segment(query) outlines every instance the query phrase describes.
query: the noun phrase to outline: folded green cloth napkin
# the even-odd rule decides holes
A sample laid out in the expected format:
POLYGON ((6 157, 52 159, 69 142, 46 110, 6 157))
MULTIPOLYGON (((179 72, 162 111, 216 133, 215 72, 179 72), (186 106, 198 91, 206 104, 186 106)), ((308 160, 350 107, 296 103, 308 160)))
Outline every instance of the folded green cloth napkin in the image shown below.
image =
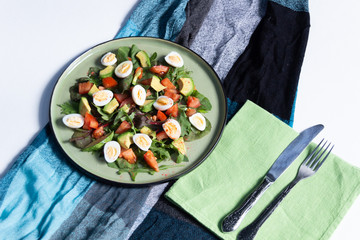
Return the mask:
MULTIPOLYGON (((294 130, 252 102, 248 101, 228 124, 218 145, 205 162, 193 171, 178 180, 166 194, 166 197, 189 213, 204 225, 220 237, 224 239, 235 239, 240 230, 250 224, 289 182, 296 176, 298 168, 307 155, 317 144, 311 144, 276 181, 250 211, 245 218, 238 230, 230 233, 222 233, 219 226, 222 219, 240 203, 260 182, 273 163, 290 142, 299 134, 294 130)), ((328 239, 348 209, 360 192, 360 170, 348 164, 332 153, 328 158, 319 171, 313 176, 298 183, 276 209, 263 225, 257 234, 256 239, 303 239, 328 239)))

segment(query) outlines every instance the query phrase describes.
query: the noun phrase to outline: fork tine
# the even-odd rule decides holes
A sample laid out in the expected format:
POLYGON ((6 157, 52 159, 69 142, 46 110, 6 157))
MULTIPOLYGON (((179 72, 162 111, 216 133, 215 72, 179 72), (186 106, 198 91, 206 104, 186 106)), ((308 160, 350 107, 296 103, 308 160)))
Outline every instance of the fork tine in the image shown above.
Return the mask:
POLYGON ((312 157, 306 165, 310 167, 312 166, 314 162, 318 159, 318 157, 325 145, 326 145, 327 141, 325 141, 325 142, 321 147, 319 142, 319 148, 315 155, 315 156, 312 157))
POLYGON ((312 170, 316 169, 315 168, 321 160, 322 157, 327 150, 331 144, 331 143, 328 144, 325 149, 323 149, 325 146, 327 142, 323 145, 322 149, 319 150, 319 152, 321 152, 320 156, 315 159, 317 160, 313 162, 315 163, 310 163, 312 164, 308 166, 311 167, 312 170))
POLYGON ((304 165, 308 165, 308 162, 311 161, 312 158, 315 153, 321 144, 324 140, 323 138, 320 142, 315 148, 307 157, 303 162, 304 165))
POLYGON ((326 159, 328 157, 334 146, 335 145, 333 145, 323 159, 314 169, 314 171, 317 171, 322 165, 326 159))

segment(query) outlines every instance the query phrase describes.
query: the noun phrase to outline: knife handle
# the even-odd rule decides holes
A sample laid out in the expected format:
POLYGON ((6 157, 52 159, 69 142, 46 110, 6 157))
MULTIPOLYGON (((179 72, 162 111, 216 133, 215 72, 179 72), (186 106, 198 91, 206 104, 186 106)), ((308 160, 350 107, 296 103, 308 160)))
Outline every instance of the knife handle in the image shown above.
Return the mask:
POLYGON ((265 209, 253 222, 246 227, 238 234, 237 239, 246 240, 253 240, 256 235, 258 231, 262 225, 277 207, 280 203, 290 191, 296 184, 297 183, 296 179, 290 183, 265 209))
POLYGON ((251 193, 243 203, 232 212, 224 218, 221 224, 222 231, 225 232, 230 232, 236 230, 247 213, 264 193, 273 182, 267 177, 265 177, 261 184, 251 193))

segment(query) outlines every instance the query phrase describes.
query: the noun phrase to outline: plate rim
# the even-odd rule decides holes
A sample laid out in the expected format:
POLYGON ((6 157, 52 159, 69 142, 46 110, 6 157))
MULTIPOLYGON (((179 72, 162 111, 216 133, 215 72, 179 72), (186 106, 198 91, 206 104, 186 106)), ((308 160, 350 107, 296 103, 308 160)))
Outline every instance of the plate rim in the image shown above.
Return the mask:
POLYGON ((204 162, 213 151, 217 145, 221 138, 227 121, 227 103, 225 94, 224 87, 218 75, 213 68, 205 59, 195 52, 189 48, 172 41, 160 38, 148 36, 132 36, 126 37, 118 38, 102 42, 95 45, 89 48, 81 53, 70 62, 64 69, 58 78, 52 90, 50 99, 49 110, 49 120, 50 126, 52 133, 56 140, 57 144, 66 157, 67 161, 73 166, 80 172, 86 176, 97 181, 110 185, 124 187, 142 187, 151 186, 175 180, 187 174, 195 169, 204 162), (159 41, 163 41, 169 44, 170 43, 185 49, 200 58, 211 70, 216 77, 218 82, 221 87, 221 91, 220 91, 224 98, 225 106, 224 108, 225 112, 223 120, 222 118, 221 128, 217 138, 213 144, 207 152, 201 159, 197 161, 190 167, 171 177, 158 180, 153 182, 143 183, 136 183, 118 182, 103 178, 97 175, 90 172, 83 168, 74 160, 67 154, 61 145, 55 131, 52 121, 52 113, 51 109, 53 105, 53 98, 55 90, 59 83, 59 81, 72 64, 77 61, 85 54, 89 52, 95 48, 113 41, 121 40, 122 39, 149 39, 159 41))

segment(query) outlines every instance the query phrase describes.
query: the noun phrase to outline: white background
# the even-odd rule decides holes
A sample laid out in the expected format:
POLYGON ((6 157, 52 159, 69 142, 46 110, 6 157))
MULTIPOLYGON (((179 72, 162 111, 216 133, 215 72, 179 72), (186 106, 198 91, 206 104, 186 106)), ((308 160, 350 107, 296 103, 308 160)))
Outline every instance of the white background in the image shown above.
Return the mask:
MULTIPOLYGON (((86 0, 76 1, 65 0, 59 1, 31 0, 4 1, 0 0, 0 60, 1 72, 0 79, 1 127, 0 148, 1 152, 0 171, 1 177, 5 174, 15 159, 45 125, 49 120, 48 111, 51 92, 60 74, 75 57, 94 45, 112 39, 125 22, 137 1, 136 0, 120 1, 113 0, 103 1, 86 0)), ((326 127, 320 136, 332 140, 336 145, 333 152, 355 166, 360 167, 359 155, 360 145, 360 96, 359 61, 360 53, 360 2, 355 0, 340 1, 336 0, 315 0, 309 2, 310 8, 311 25, 309 39, 299 83, 294 126, 295 130, 300 131, 308 126, 321 123, 326 127)), ((330 239, 360 239, 359 221, 360 209, 360 201, 358 198, 330 239)))

